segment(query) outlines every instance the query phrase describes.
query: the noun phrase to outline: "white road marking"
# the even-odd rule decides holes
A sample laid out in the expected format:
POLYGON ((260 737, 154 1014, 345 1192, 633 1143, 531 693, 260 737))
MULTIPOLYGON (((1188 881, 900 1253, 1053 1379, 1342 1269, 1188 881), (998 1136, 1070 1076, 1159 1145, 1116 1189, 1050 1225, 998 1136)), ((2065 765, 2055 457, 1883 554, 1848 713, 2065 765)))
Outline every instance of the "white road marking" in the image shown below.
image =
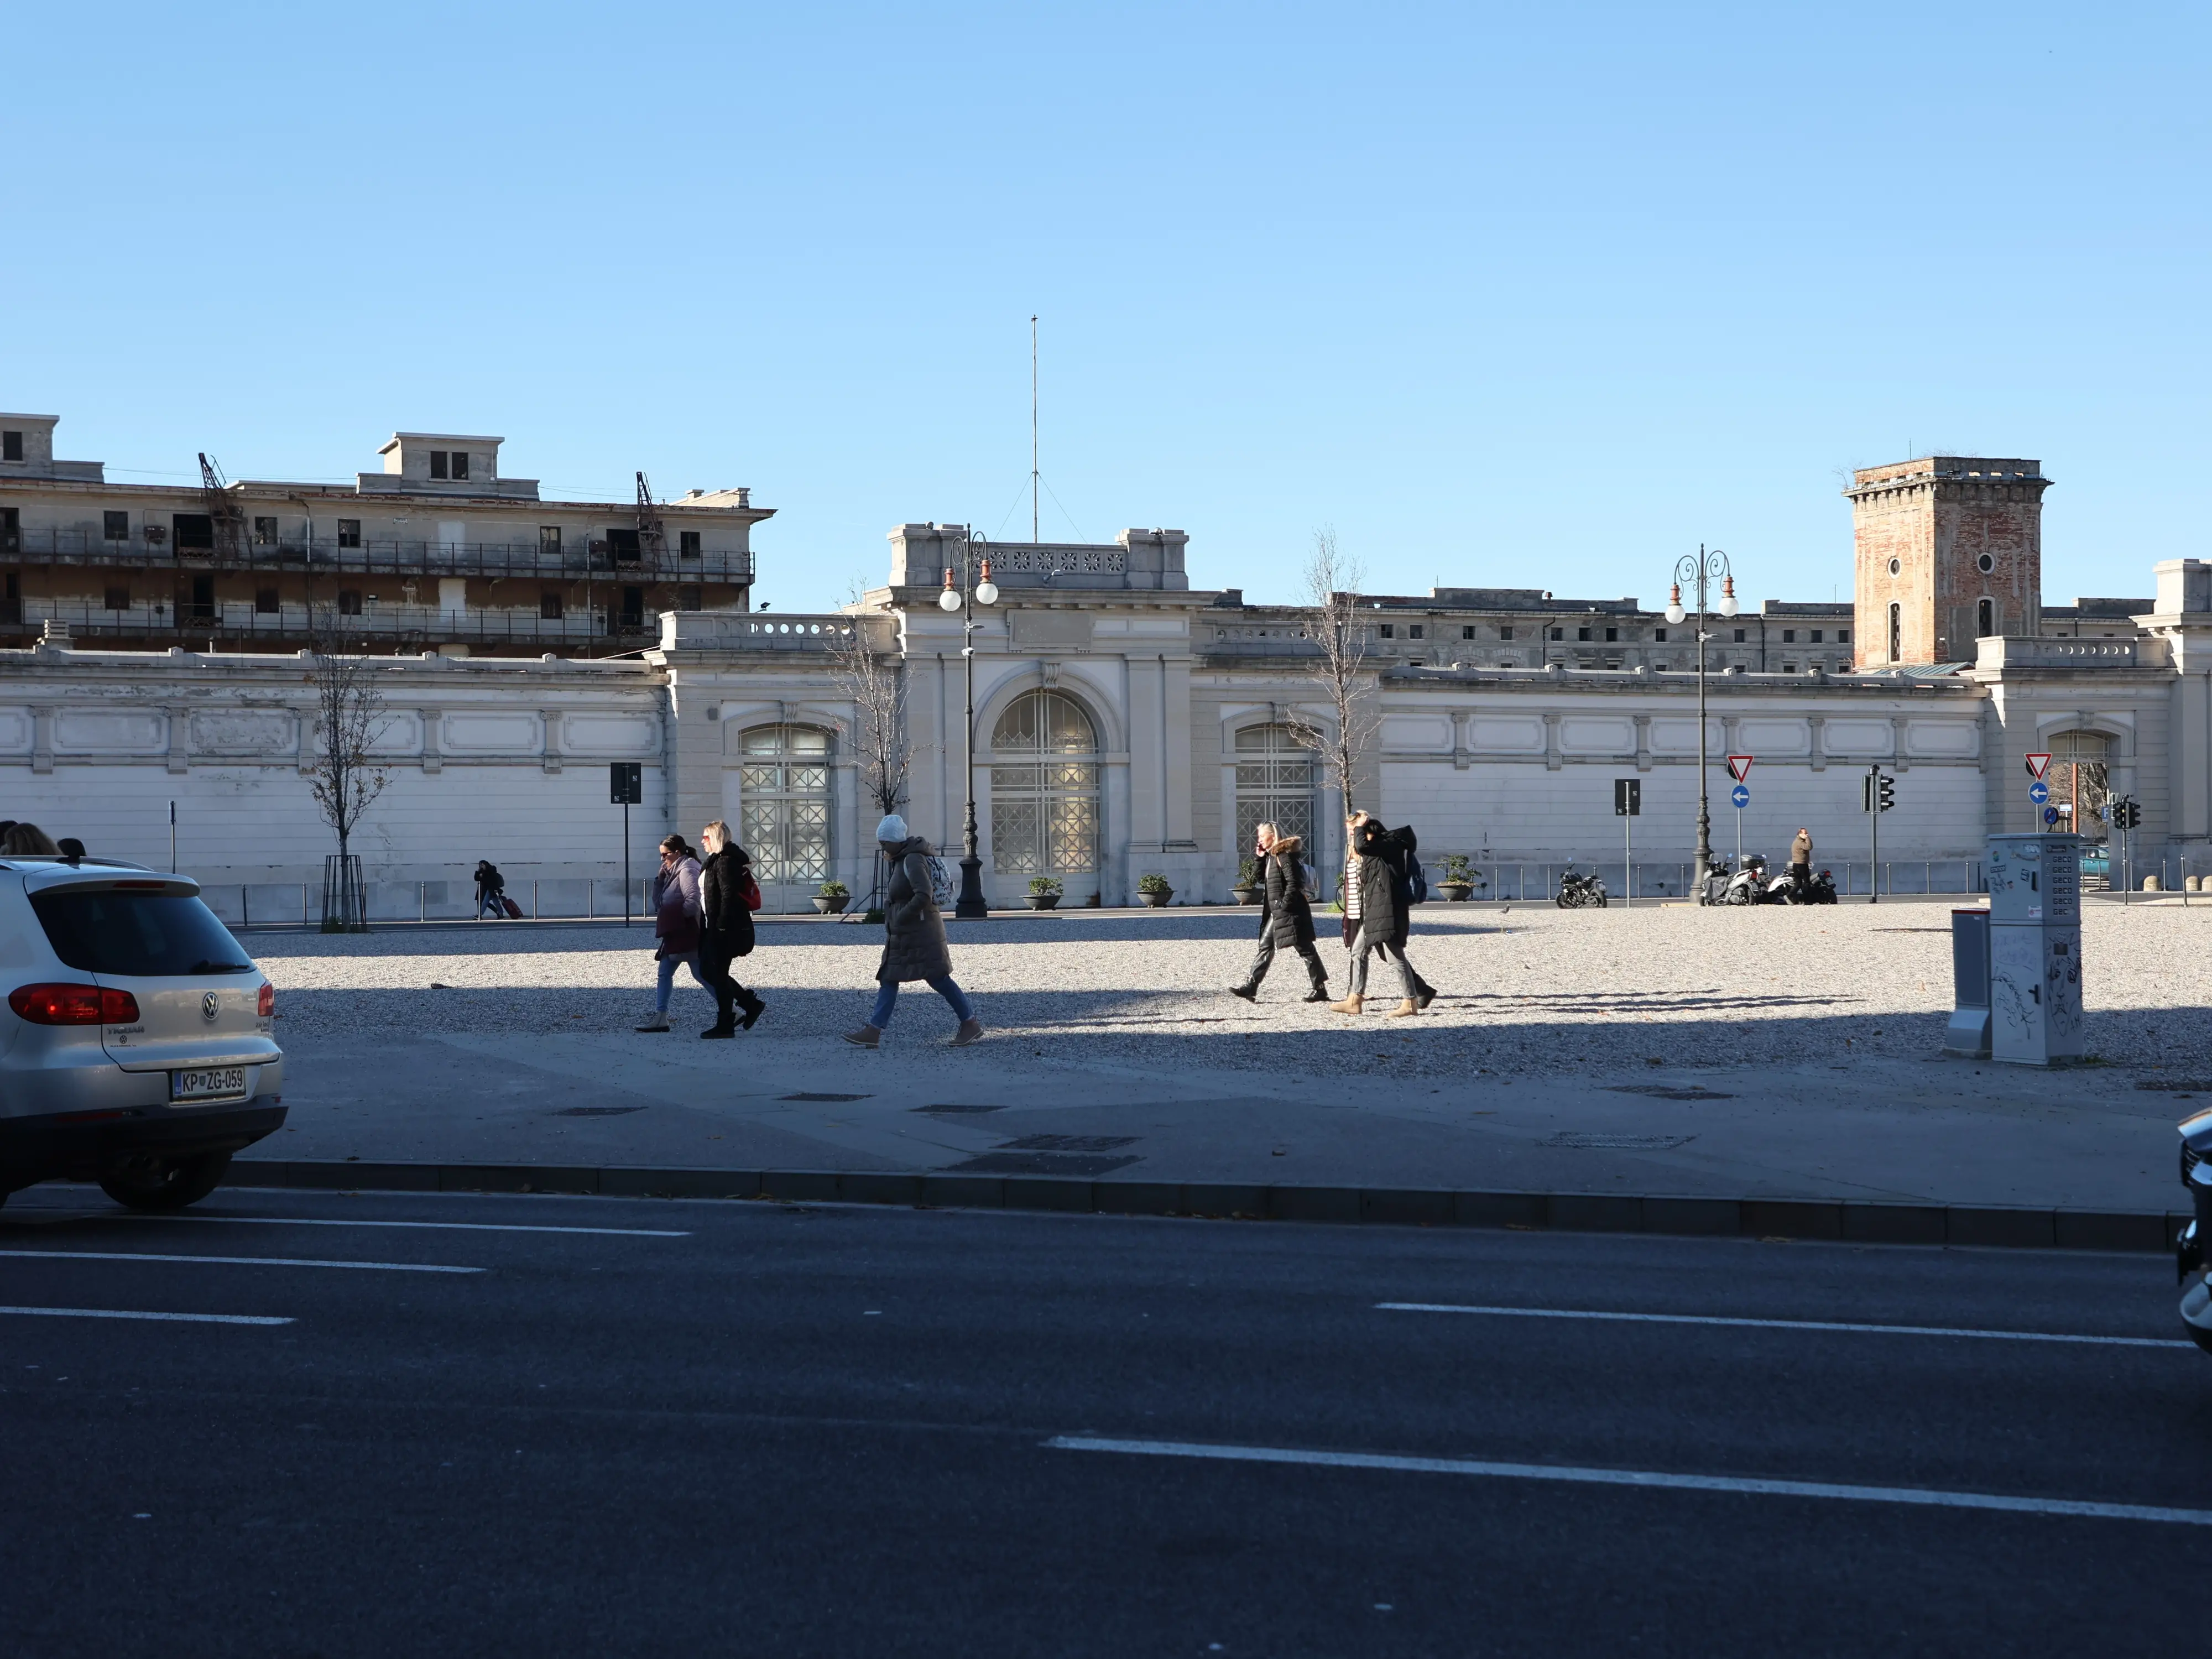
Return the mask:
POLYGON ((183 1221, 207 1224, 257 1224, 309 1225, 589 1235, 674 1238, 690 1237, 689 1231, 545 1224, 487 1224, 407 1220, 291 1218, 192 1214, 185 1215, 127 1215, 122 1218, 149 1222, 183 1221))
POLYGON ((262 1258, 197 1255, 0 1249, 0 1256, 107 1261, 134 1261, 322 1268, 416 1272, 439 1273, 477 1273, 485 1271, 480 1267, 416 1264, 333 1260, 262 1258))
POLYGON ((1888 1334, 2135 1347, 2195 1349, 2195 1343, 2183 1340, 1839 1322, 1803 1321, 1734 1316, 1673 1315, 1614 1311, 1539 1309, 1522 1307, 1384 1302, 1374 1305, 1382 1310, 1550 1319, 1672 1324, 1888 1334))
POLYGON ((295 1322, 289 1317, 103 1310, 21 1306, 0 1306, 0 1315, 5 1315, 206 1323, 255 1326, 284 1326, 295 1322))
POLYGON ((1907 1487, 1892 1487, 1644 1471, 1286 1449, 1060 1436, 1044 1443, 1052 1449, 1218 1461, 1389 1470, 1565 1483, 1893 1504, 1916 1506, 2212 1526, 2212 1510, 2184 1509, 1907 1487))

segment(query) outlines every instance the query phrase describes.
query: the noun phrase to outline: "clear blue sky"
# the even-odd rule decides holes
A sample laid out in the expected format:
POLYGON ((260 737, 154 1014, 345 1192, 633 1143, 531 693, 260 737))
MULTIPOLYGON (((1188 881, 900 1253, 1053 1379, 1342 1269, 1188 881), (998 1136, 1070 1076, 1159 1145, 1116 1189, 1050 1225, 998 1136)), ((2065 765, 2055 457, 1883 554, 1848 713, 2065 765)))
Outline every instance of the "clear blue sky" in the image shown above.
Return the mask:
POLYGON ((1287 599, 1312 528, 1332 523, 1379 592, 1484 583, 1660 602, 1673 560, 1704 540, 1729 549, 1749 599, 1850 592, 1845 469, 1938 449, 2042 458, 2048 473, 2045 595, 2148 592, 2153 559, 2205 554, 2209 12, 2203 5, 1352 7, 244 6, 53 5, 10 10, 1 407, 62 414, 62 449, 136 480, 213 452, 234 477, 348 476, 395 427, 505 434, 507 469, 566 494, 623 496, 641 465, 661 494, 745 483, 780 514, 758 533, 762 599, 805 610, 881 577, 891 524, 938 518, 1027 537, 1029 315, 1042 313, 1046 537, 1104 540, 1129 524, 1187 528, 1193 582, 1287 599))

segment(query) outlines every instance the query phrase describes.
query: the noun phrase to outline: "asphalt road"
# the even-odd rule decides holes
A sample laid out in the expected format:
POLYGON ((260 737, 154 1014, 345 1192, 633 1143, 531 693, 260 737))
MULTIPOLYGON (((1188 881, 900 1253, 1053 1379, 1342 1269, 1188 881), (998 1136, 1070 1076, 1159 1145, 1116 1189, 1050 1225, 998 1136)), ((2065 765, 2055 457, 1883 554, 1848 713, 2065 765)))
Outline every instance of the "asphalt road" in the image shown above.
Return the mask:
POLYGON ((614 1200, 221 1193, 187 1218, 127 1218, 85 1189, 44 1187, 0 1208, 1 1648, 11 1659, 79 1655, 626 1654, 1296 1655, 2107 1652, 2201 1645, 2196 1583, 2212 1532, 2212 1363, 2179 1339, 2170 1267, 2156 1258, 614 1200))

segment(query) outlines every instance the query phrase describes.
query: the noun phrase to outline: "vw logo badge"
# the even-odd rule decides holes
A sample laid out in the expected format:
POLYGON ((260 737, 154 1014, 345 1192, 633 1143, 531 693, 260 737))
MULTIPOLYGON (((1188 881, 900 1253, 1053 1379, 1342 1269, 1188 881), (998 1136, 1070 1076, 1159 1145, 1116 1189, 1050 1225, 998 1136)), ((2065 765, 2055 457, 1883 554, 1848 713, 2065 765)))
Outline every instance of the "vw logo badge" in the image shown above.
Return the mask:
POLYGON ((220 1008, 219 998, 215 992, 208 992, 203 996, 202 1007, 204 1017, 210 1022, 217 1018, 220 1008))

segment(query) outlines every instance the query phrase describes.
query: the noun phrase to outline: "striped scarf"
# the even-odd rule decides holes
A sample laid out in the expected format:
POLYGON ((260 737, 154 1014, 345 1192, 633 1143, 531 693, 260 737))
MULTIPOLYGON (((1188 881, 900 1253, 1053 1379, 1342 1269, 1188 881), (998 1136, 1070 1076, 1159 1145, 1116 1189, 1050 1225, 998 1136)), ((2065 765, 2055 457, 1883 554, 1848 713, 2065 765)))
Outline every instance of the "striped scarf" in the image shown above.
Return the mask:
POLYGON ((1349 918, 1357 921, 1361 916, 1361 883, 1359 871, 1361 857, 1355 852, 1347 855, 1343 884, 1344 913, 1349 918))

